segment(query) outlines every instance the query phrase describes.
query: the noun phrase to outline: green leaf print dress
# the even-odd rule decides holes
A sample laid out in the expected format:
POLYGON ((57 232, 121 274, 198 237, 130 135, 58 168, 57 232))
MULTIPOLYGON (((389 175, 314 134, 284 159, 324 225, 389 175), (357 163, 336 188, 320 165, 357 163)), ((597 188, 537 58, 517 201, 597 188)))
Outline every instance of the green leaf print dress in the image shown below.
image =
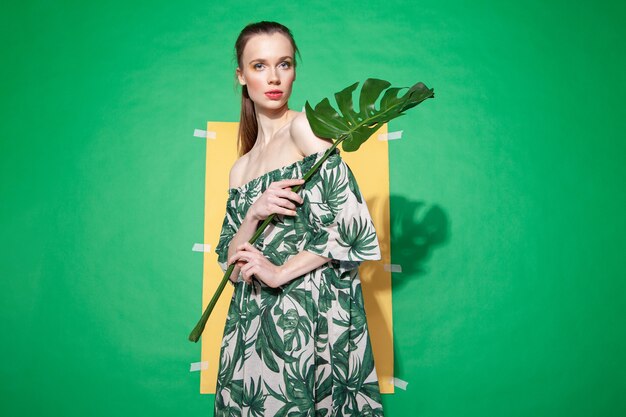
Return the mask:
MULTIPOLYGON (((255 279, 251 285, 239 280, 235 286, 226 321, 220 354, 215 403, 215 416, 287 416, 383 416, 381 399, 364 308, 358 265, 363 261, 381 259, 376 232, 366 204, 350 169, 336 148, 314 176, 310 178, 300 192, 305 202, 298 207, 296 216, 276 216, 254 245, 273 263, 280 266, 291 257, 304 250, 330 258, 329 262, 275 290, 255 279)), ((284 179, 301 178, 325 152, 318 152, 292 164, 269 172, 237 188, 229 189, 226 213, 216 251, 220 266, 226 271, 228 246, 250 206, 272 182, 284 179)))

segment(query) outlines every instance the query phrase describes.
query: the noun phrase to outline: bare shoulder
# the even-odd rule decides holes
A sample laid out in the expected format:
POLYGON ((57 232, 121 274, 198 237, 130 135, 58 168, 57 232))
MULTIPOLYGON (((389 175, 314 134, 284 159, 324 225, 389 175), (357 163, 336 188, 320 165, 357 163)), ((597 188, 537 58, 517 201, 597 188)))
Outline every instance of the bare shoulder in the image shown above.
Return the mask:
POLYGON ((249 159, 249 155, 245 154, 236 160, 231 169, 229 175, 229 188, 235 188, 240 186, 242 182, 242 177, 245 171, 249 159))
POLYGON ((290 126, 290 135, 294 143, 304 156, 308 155, 326 150, 332 145, 332 140, 318 137, 313 133, 305 112, 299 112, 293 119, 290 126))

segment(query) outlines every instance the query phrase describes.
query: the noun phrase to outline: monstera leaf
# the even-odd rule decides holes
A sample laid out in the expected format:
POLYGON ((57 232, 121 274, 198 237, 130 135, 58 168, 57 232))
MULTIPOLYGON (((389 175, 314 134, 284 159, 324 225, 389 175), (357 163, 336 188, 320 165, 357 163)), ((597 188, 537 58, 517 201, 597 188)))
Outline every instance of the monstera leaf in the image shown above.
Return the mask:
POLYGON ((306 114, 313 131, 317 136, 342 141, 343 150, 349 152, 355 151, 384 124, 395 118, 404 114, 403 112, 417 105, 428 98, 434 97, 434 89, 429 89, 421 82, 414 85, 400 97, 399 93, 406 88, 389 88, 391 85, 388 81, 371 78, 364 82, 360 93, 359 104, 359 112, 354 110, 352 95, 359 83, 355 83, 335 94, 336 103, 341 114, 332 107, 328 98, 324 99, 313 109, 307 101, 305 105, 306 114), (376 103, 384 90, 384 92, 377 110, 376 103))
MULTIPOLYGON (((313 110, 307 101, 305 105, 306 115, 313 131, 317 136, 334 140, 333 144, 303 177, 306 182, 318 169, 331 154, 337 146, 341 144, 344 151, 350 152, 355 151, 384 124, 395 118, 404 114, 403 112, 417 105, 426 99, 434 97, 434 90, 428 88, 420 82, 409 88, 403 95, 399 96, 400 92, 406 88, 388 88, 391 84, 387 81, 370 78, 364 82, 360 93, 359 106, 359 112, 354 111, 352 95, 359 83, 354 84, 335 94, 335 98, 341 114, 332 107, 328 98, 323 99, 313 110), (384 90, 384 92, 377 109, 375 104, 384 90)), ((189 335, 189 340, 195 342, 199 340, 208 319, 228 280, 234 269, 235 264, 231 264, 227 269, 216 291, 195 327, 189 335)), ((274 220, 274 213, 263 221, 249 241, 253 245, 267 226, 274 220)), ((292 187, 292 191, 297 193, 305 184, 292 187)))

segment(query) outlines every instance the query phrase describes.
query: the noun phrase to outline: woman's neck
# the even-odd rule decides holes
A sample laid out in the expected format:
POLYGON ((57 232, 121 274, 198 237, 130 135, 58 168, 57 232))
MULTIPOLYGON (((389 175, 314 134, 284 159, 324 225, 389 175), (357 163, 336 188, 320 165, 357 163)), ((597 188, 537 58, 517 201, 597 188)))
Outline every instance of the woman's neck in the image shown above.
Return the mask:
POLYGON ((264 147, 271 142, 276 132, 286 125, 290 118, 290 112, 286 104, 283 108, 269 111, 269 110, 256 111, 256 115, 258 127, 257 144, 264 147))

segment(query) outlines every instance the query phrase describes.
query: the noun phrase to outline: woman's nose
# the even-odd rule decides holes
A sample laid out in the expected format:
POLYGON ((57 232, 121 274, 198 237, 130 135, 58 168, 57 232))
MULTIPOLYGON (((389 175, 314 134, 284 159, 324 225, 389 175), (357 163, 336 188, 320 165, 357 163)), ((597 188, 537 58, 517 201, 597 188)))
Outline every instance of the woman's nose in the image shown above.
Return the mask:
POLYGON ((269 74, 268 81, 268 83, 273 84, 280 84, 280 78, 277 70, 276 69, 272 69, 269 74))

